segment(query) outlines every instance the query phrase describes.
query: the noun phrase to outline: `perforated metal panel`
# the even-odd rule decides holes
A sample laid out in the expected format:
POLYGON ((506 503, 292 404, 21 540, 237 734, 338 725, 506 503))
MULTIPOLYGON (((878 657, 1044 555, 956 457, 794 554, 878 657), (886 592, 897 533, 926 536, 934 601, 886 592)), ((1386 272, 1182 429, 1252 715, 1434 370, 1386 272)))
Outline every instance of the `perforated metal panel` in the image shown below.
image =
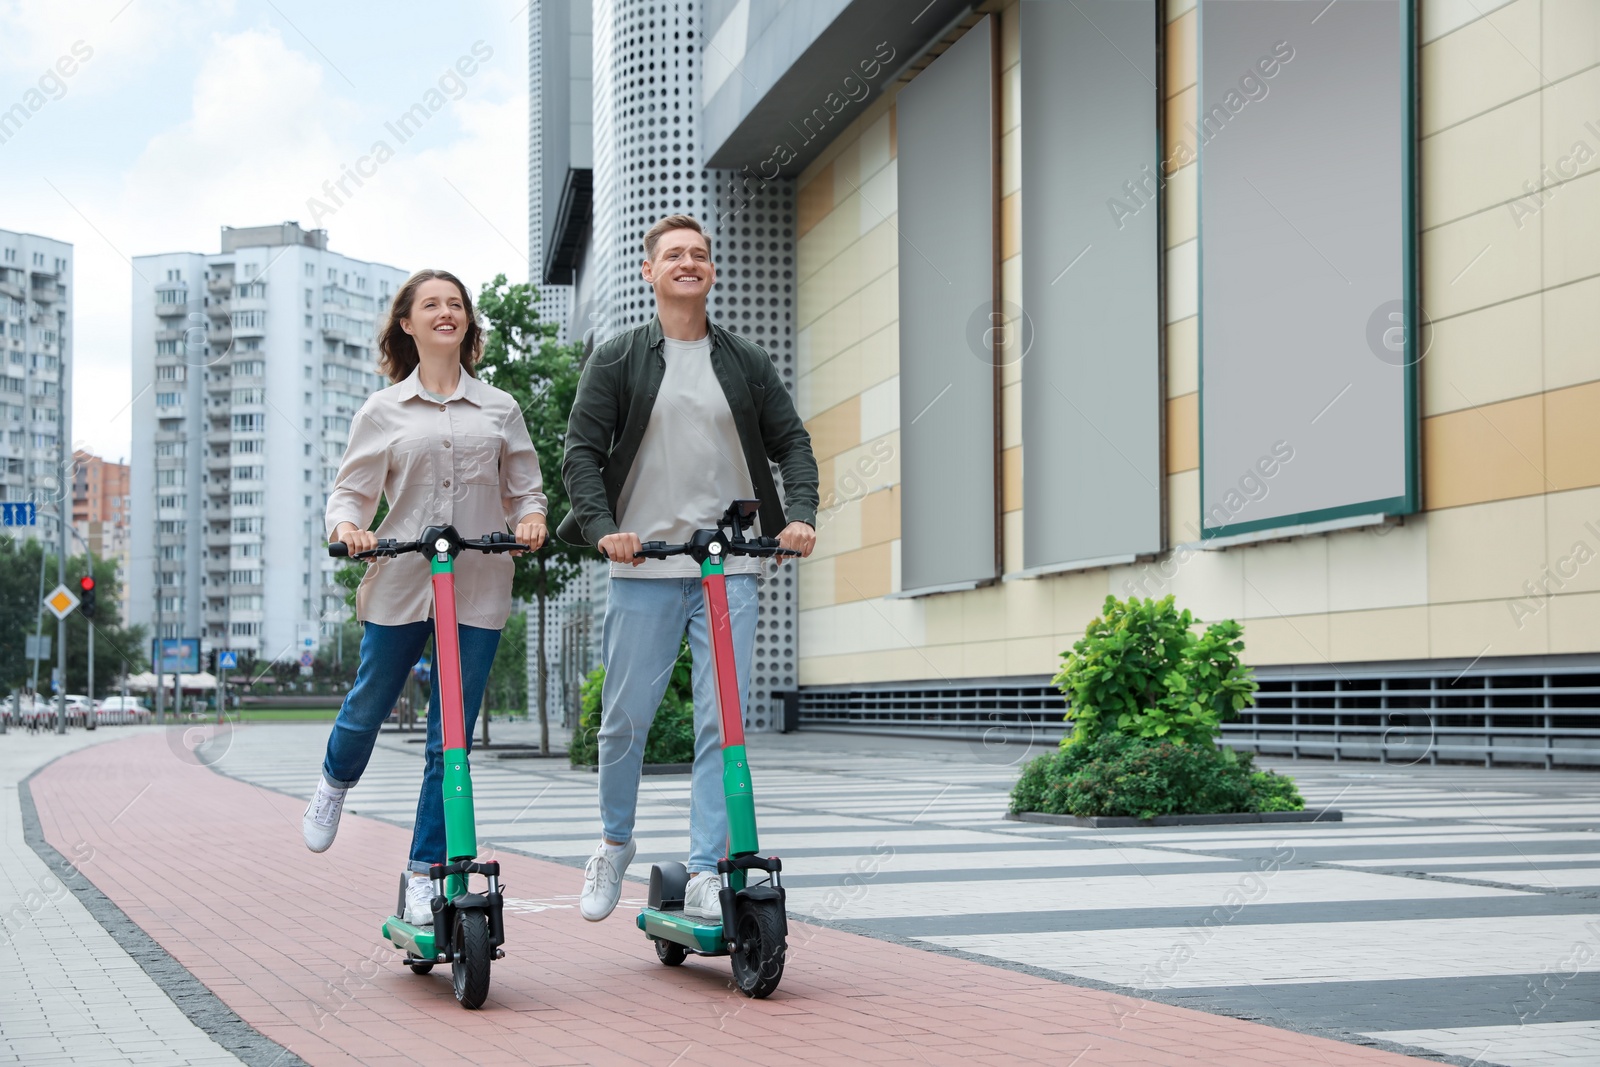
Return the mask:
MULTIPOLYGON (((576 325, 600 340, 648 322, 654 313, 653 295, 640 274, 643 235, 660 217, 678 212, 696 216, 711 234, 718 277, 709 312, 718 323, 764 347, 792 395, 794 379, 794 193, 792 180, 731 188, 733 174, 702 169, 698 129, 703 37, 701 3, 657 0, 596 0, 594 11, 594 212, 590 253, 595 282, 593 310, 579 309, 586 321, 576 325)), ((775 729, 771 692, 794 688, 797 671, 794 569, 791 564, 764 581, 746 724, 751 730, 775 729)))

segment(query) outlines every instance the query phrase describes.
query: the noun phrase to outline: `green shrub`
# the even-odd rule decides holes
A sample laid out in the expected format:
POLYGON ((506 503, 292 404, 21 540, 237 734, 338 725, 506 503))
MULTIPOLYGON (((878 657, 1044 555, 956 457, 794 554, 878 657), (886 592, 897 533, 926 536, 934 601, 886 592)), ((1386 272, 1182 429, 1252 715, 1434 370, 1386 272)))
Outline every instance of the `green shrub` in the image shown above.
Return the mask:
MULTIPOLYGON (((681 646, 667 688, 659 705, 646 741, 644 762, 654 764, 693 762, 694 747, 692 673, 692 659, 686 641, 681 646)), ((580 718, 569 748, 569 757, 572 766, 595 766, 598 762, 598 732, 600 727, 605 669, 599 665, 586 677, 580 691, 580 718)))
POLYGON ((1303 810, 1304 803, 1290 778, 1253 769, 1253 755, 1208 744, 1182 744, 1109 732, 1038 758, 1026 765, 1011 797, 1011 810, 1080 816, 1128 816, 1146 820, 1161 815, 1303 810))
POLYGON ((1074 724, 1073 733, 1062 742, 1065 748, 1094 740, 1106 731, 1153 739, 1208 746, 1216 736, 1221 722, 1253 702, 1257 686, 1250 669, 1241 663, 1242 627, 1233 619, 1215 623, 1198 636, 1190 629, 1197 623, 1189 610, 1177 611, 1173 598, 1120 600, 1108 595, 1100 617, 1094 618, 1068 654, 1054 682, 1068 700, 1066 719, 1074 724))

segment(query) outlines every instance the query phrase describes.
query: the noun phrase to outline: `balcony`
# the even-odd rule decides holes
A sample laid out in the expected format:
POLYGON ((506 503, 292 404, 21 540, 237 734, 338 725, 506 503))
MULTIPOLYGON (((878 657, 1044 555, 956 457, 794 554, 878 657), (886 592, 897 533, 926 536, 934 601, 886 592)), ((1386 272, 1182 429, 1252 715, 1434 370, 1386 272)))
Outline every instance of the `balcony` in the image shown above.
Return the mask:
POLYGON ((212 323, 207 330, 207 342, 215 348, 231 344, 233 337, 233 331, 230 322, 212 323))
POLYGON ((210 278, 207 283, 208 290, 213 293, 220 292, 226 293, 231 292, 234 284, 233 274, 229 273, 220 273, 210 278))
POLYGON ((225 298, 213 298, 207 308, 205 313, 212 319, 221 319, 231 321, 231 315, 233 308, 232 301, 225 298))

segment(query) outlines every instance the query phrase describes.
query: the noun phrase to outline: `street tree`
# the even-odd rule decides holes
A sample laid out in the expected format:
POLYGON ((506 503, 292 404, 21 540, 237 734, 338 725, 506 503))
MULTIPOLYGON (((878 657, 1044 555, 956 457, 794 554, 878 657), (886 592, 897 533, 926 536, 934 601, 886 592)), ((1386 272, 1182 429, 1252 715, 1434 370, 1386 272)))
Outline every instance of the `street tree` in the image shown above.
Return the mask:
POLYGON ((530 283, 509 283, 503 273, 484 286, 479 298, 479 309, 486 323, 485 349, 478 371, 481 379, 511 394, 522 410, 540 465, 548 501, 547 520, 552 535, 540 550, 516 557, 513 597, 536 602, 537 690, 541 753, 549 753, 548 668, 546 650, 547 601, 561 592, 578 574, 589 551, 564 544, 554 537, 554 530, 571 508, 560 475, 569 415, 574 401, 581 367, 582 345, 557 343, 558 324, 539 320, 537 289, 530 283))

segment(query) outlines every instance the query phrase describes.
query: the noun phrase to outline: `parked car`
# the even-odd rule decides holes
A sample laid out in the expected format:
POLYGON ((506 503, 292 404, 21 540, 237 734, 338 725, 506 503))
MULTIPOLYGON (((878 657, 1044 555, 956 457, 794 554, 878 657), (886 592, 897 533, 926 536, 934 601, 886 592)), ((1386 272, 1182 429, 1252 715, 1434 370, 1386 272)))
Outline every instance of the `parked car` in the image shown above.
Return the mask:
POLYGON ((114 724, 133 722, 148 722, 152 714, 149 708, 143 704, 141 698, 133 697, 112 696, 103 699, 96 706, 97 717, 101 723, 114 724))

